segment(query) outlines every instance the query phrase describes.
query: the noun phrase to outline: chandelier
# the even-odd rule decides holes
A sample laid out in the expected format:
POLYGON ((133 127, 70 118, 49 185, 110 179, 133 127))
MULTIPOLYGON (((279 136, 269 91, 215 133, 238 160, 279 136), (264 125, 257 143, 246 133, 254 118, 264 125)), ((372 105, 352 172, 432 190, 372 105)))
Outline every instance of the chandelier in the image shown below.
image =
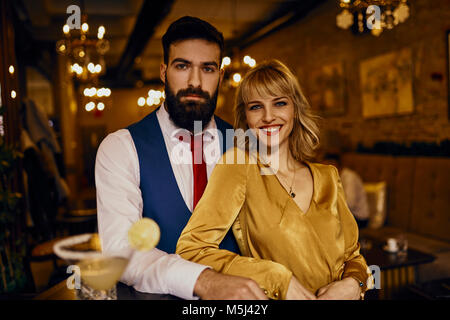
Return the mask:
POLYGON ((104 58, 105 53, 109 50, 109 41, 103 38, 106 31, 104 26, 98 26, 97 37, 90 37, 88 33, 89 31, 89 26, 87 22, 87 15, 82 15, 81 21, 82 23, 80 29, 71 29, 66 23, 63 27, 64 39, 60 40, 56 44, 56 52, 69 58, 69 71, 80 84, 80 92, 82 92, 82 99, 85 106, 85 110, 89 112, 95 109, 100 112, 104 110, 106 100, 110 95, 112 91, 108 88, 99 88, 99 76, 106 72, 106 66, 104 58))
POLYGON ((374 35, 378 36, 386 29, 390 30, 400 23, 403 23, 409 16, 409 7, 406 0, 340 0, 340 6, 342 10, 336 17, 336 23, 339 28, 347 29, 354 25, 358 32, 362 33, 368 30, 374 35))

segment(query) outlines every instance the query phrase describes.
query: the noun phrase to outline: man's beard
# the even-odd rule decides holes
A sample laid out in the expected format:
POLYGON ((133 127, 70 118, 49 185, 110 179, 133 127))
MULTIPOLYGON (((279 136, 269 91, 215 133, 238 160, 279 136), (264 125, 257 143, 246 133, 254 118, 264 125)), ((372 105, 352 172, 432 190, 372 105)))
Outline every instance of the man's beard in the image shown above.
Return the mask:
POLYGON ((179 127, 194 132, 194 121, 201 121, 202 126, 202 130, 208 125, 215 111, 217 102, 219 83, 212 97, 210 97, 209 93, 197 88, 188 87, 187 89, 181 89, 175 94, 171 88, 166 75, 165 84, 165 105, 171 120, 179 127), (204 99, 204 102, 188 100, 184 102, 181 101, 181 98, 192 94, 197 95, 204 99))

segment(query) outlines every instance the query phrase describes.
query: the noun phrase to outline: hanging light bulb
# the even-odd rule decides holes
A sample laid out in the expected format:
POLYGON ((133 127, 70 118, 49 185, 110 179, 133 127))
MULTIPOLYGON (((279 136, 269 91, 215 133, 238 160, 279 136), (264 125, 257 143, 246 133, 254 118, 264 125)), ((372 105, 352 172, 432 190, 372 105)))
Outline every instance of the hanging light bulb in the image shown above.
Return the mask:
POLYGON ((100 111, 104 110, 105 106, 104 103, 100 102, 97 104, 97 109, 100 111))
POLYGON ((234 75, 233 73, 233 80, 235 83, 239 83, 241 80, 241 75, 239 73, 235 73, 234 75))

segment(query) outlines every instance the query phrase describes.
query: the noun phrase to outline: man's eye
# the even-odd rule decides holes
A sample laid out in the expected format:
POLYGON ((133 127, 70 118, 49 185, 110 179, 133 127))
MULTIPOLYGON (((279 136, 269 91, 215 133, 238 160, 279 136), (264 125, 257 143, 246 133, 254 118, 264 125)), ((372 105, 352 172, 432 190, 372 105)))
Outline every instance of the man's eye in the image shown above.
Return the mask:
POLYGON ((180 70, 183 70, 187 68, 187 65, 185 64, 177 64, 175 67, 180 70))
POLYGON ((214 72, 215 70, 215 68, 211 67, 204 67, 204 71, 210 73, 210 72, 214 72))

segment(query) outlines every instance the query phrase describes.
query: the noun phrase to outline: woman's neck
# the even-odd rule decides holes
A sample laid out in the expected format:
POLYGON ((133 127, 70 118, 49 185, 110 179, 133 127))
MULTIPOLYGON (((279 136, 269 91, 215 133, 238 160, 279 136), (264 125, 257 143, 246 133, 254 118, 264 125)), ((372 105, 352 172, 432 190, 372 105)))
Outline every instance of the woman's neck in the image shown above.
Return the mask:
POLYGON ((281 144, 277 150, 270 150, 271 152, 270 153, 271 163, 277 166, 278 167, 273 169, 275 169, 283 174, 287 174, 293 171, 294 171, 295 166, 298 165, 289 148, 289 147, 287 143, 282 145, 281 144), (275 160, 274 157, 278 157, 275 160))

